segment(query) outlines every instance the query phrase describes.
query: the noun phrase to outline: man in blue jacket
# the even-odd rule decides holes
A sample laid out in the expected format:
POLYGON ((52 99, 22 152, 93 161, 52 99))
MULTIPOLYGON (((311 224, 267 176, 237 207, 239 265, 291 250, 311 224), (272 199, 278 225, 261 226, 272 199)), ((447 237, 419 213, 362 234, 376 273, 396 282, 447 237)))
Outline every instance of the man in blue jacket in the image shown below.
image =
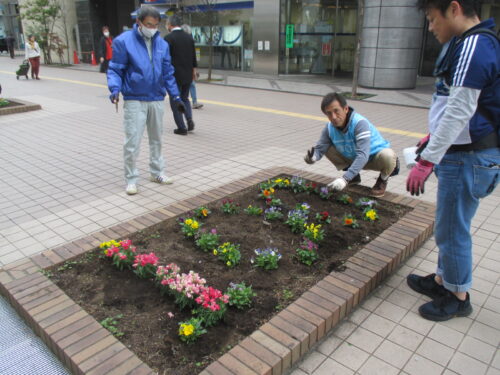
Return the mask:
POLYGON ((439 251, 436 272, 426 276, 412 274, 407 277, 408 285, 414 290, 432 298, 431 302, 423 304, 419 309, 421 316, 432 321, 444 321, 457 316, 466 316, 472 313, 469 291, 472 284, 472 242, 470 233, 471 223, 481 199, 492 193, 500 179, 500 145, 499 141, 500 111, 500 44, 494 32, 495 26, 493 19, 480 22, 474 0, 418 0, 419 7, 425 11, 430 30, 441 44, 449 41, 448 51, 438 65, 436 91, 429 113, 430 136, 420 142, 422 151, 418 162, 410 172, 407 181, 407 189, 413 195, 423 193, 425 181, 434 170, 438 179, 437 203, 435 223, 435 238, 439 251))
POLYGON ((395 153, 390 147, 390 143, 384 139, 374 125, 361 115, 348 106, 344 97, 338 93, 329 93, 322 99, 321 109, 330 121, 323 130, 320 138, 312 149, 308 151, 304 159, 306 163, 311 164, 321 159, 324 154, 335 166, 339 170, 345 170, 343 176, 336 178, 328 185, 332 190, 340 191, 352 184, 358 184, 362 181, 359 174, 362 169, 372 170, 381 172, 369 195, 380 198, 385 194, 388 178, 399 173, 398 159, 395 153))
POLYGON ((162 139, 163 129, 164 99, 167 92, 182 113, 185 109, 179 94, 175 79, 168 45, 160 36, 158 30, 161 14, 153 7, 145 6, 140 9, 137 15, 137 22, 132 30, 123 33, 113 40, 113 56, 108 69, 107 76, 111 102, 118 105, 119 93, 122 93, 124 100, 124 118, 125 140, 123 148, 125 177, 127 185, 125 193, 132 195, 137 193, 137 182, 139 174, 136 164, 145 127, 147 128, 150 151, 150 167, 151 181, 161 184, 170 184, 174 181, 164 173, 164 160, 162 154, 162 139))

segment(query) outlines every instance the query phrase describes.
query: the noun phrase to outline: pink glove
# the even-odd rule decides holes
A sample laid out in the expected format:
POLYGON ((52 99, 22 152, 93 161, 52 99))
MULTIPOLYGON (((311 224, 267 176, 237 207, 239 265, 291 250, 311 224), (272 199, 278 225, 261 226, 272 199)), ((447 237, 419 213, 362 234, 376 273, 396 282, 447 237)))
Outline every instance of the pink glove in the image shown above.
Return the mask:
POLYGON ((424 194, 424 186, 425 182, 430 175, 433 171, 434 164, 425 160, 420 159, 416 165, 412 169, 407 179, 407 190, 413 195, 419 195, 420 193, 424 194))
POLYGON ((429 134, 420 140, 416 145, 417 149, 415 152, 418 155, 420 155, 427 145, 430 139, 430 132, 429 134))

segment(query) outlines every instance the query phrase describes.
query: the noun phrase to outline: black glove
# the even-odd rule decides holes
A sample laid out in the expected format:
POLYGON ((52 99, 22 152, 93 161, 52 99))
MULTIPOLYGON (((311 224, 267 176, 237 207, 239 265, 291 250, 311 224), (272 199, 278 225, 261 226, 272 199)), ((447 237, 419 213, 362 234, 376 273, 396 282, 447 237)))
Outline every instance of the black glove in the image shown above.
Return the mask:
POLYGON ((186 111, 185 105, 184 104, 180 97, 176 97, 175 99, 174 97, 174 102, 177 107, 177 110, 182 113, 184 114, 186 111))
POLYGON ((312 147, 309 151, 308 149, 306 156, 304 157, 304 161, 308 164, 314 164, 315 160, 313 159, 314 153, 314 147, 312 147))

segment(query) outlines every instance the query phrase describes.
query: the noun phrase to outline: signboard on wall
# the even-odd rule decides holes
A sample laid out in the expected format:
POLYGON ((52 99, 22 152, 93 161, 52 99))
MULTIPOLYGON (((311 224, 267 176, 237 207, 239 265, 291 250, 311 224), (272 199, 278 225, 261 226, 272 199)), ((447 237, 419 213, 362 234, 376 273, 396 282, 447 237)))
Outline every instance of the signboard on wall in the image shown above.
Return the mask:
POLYGON ((331 43, 322 43, 322 56, 330 56, 331 54, 331 43))
MULTIPOLYGON (((243 43, 242 33, 243 33, 243 25, 234 25, 232 26, 213 26, 213 41, 212 45, 217 46, 234 46, 241 47, 243 43)), ((191 29, 192 35, 195 41, 195 46, 208 46, 210 37, 210 30, 209 26, 192 26, 191 29)))
POLYGON ((286 27, 286 48, 293 48, 294 40, 294 25, 292 24, 287 24, 286 27))

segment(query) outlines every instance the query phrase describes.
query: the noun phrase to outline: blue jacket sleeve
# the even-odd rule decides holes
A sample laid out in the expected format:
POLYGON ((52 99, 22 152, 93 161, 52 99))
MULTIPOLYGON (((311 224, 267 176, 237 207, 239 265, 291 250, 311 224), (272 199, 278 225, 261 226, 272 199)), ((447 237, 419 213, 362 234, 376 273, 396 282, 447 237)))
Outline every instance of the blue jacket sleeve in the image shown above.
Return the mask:
POLYGON ((173 98, 180 95, 179 91, 174 75, 174 68, 171 62, 171 58, 168 44, 167 42, 167 47, 165 55, 162 61, 162 70, 163 78, 167 92, 168 92, 169 96, 173 98))
POLYGON ((122 91, 121 90, 124 77, 128 64, 128 56, 123 39, 115 39, 112 44, 113 54, 112 59, 109 64, 107 75, 108 88, 111 93, 122 91))

